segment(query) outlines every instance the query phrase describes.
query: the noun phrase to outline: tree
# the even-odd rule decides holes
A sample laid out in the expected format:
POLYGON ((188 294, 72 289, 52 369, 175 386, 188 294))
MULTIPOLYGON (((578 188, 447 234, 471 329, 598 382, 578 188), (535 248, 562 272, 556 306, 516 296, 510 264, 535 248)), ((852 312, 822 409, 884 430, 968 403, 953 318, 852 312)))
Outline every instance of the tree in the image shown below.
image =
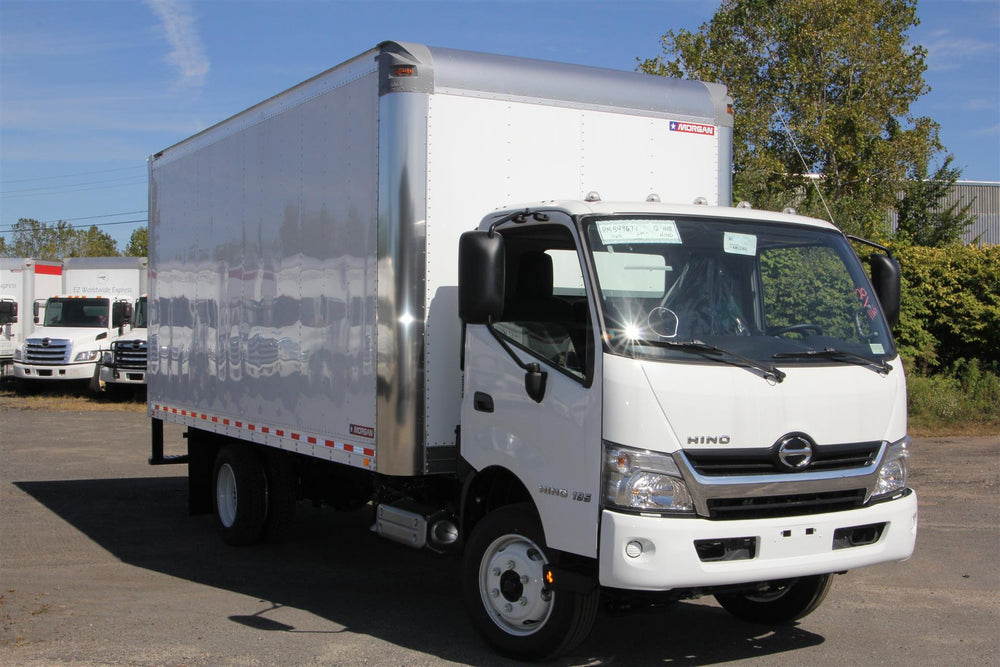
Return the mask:
POLYGON ((111 235, 94 225, 85 230, 77 230, 71 246, 69 257, 99 257, 120 256, 116 242, 111 235))
POLYGON ((962 234, 975 220, 970 212, 972 201, 963 205, 955 202, 942 208, 940 202, 960 177, 960 170, 950 167, 953 157, 949 155, 933 176, 928 177, 927 162, 920 162, 905 184, 903 193, 897 206, 898 219, 895 239, 909 244, 932 247, 939 247, 958 242, 962 234))
POLYGON ((895 205, 900 185, 908 175, 941 151, 937 122, 910 114, 910 105, 928 90, 924 80, 926 49, 909 44, 906 32, 918 24, 915 0, 725 0, 713 18, 696 31, 668 31, 662 38, 663 55, 640 62, 639 69, 648 73, 716 81, 726 84, 734 101, 734 195, 759 207, 778 210, 790 205, 805 213, 826 218, 827 206, 844 231, 884 236, 886 213, 895 205))
POLYGON ((1 255, 11 257, 29 257, 37 259, 60 260, 65 257, 100 256, 119 256, 116 243, 110 235, 93 226, 86 230, 74 229, 68 222, 60 220, 52 225, 28 218, 22 218, 12 226, 10 242, 5 240, 0 247, 1 255))
POLYGON ((125 256, 134 257, 148 257, 148 227, 142 227, 134 230, 131 235, 125 250, 125 256))

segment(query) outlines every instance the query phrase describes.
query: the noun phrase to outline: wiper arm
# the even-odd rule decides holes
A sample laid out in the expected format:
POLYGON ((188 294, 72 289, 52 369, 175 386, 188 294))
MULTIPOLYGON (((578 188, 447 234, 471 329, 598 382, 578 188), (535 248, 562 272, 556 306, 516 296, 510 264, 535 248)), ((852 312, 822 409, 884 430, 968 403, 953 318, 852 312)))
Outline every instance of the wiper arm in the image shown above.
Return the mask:
POLYGON ((871 368, 884 375, 888 374, 894 368, 885 361, 877 361, 848 351, 832 348, 826 348, 821 350, 806 350, 793 352, 777 353, 771 356, 775 359, 790 359, 821 358, 847 362, 865 366, 871 368))
POLYGON ((786 376, 784 372, 775 367, 704 342, 696 339, 685 341, 678 341, 661 339, 657 341, 648 341, 655 345, 676 348, 715 358, 724 363, 728 363, 742 367, 756 369, 763 372, 765 379, 773 378, 777 382, 782 382, 786 376))

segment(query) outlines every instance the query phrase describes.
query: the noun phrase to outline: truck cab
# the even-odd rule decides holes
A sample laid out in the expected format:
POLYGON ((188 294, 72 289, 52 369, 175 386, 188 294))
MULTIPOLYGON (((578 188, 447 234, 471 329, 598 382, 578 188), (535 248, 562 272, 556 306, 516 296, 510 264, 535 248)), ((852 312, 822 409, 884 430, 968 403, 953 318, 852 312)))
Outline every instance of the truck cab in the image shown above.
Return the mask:
POLYGON ((461 456, 470 468, 462 520, 468 531, 466 586, 480 591, 477 627, 496 647, 531 644, 525 633, 544 643, 548 619, 575 609, 585 624, 595 590, 642 592, 675 599, 713 591, 722 605, 740 617, 788 621, 810 612, 824 597, 833 573, 881 562, 907 559, 913 551, 917 524, 916 496, 907 486, 906 382, 889 329, 898 312, 898 267, 884 255, 873 255, 874 287, 845 236, 831 224, 798 216, 719 207, 591 202, 542 203, 496 213, 460 242, 459 307, 465 331, 461 456), (548 587, 514 583, 554 580, 548 587), (557 596, 560 580, 573 582, 557 596))
POLYGON ((100 381, 106 385, 145 385, 148 355, 147 334, 148 319, 147 314, 147 295, 142 295, 134 304, 129 325, 129 331, 110 343, 109 349, 103 352, 100 370, 100 381))
POLYGON ((63 295, 49 298, 45 303, 44 320, 15 352, 13 364, 15 377, 24 380, 93 380, 103 351, 128 328, 132 310, 130 302, 106 296, 83 296, 63 295))

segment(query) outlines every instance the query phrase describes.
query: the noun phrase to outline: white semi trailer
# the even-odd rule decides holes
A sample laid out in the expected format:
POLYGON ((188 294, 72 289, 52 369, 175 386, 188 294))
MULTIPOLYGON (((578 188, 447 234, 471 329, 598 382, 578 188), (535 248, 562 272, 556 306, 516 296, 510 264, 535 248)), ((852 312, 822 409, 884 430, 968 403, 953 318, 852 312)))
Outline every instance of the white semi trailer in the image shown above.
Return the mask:
POLYGON ((13 363, 14 376, 24 382, 44 382, 64 380, 96 381, 103 350, 109 349, 110 344, 128 330, 133 303, 145 290, 147 282, 147 258, 125 257, 85 257, 63 259, 62 293, 49 297, 45 303, 44 317, 32 333, 15 352, 13 363))
POLYGON ((281 538, 301 498, 349 509, 370 505, 376 533, 416 548, 464 549, 461 578, 471 622, 494 649, 521 659, 568 651, 588 634, 602 599, 622 608, 710 594, 737 617, 775 625, 806 615, 823 600, 834 572, 910 557, 917 530, 917 497, 907 486, 906 381, 890 331, 900 303, 898 265, 876 252, 870 281, 845 236, 829 222, 731 207, 732 106, 722 85, 388 42, 150 157, 150 355, 148 409, 153 421, 152 464, 187 463, 192 512, 214 511, 223 538, 234 545, 281 538), (226 373, 191 351, 207 325, 224 332, 226 373), (163 421, 187 426, 187 453, 164 456, 163 421), (213 302, 221 322, 206 325, 193 304, 213 302))
POLYGON ((62 282, 62 263, 57 261, 37 260, 29 258, 0 258, 0 376, 9 374, 15 351, 32 331, 36 323, 34 316, 36 300, 44 300, 60 291, 62 282))

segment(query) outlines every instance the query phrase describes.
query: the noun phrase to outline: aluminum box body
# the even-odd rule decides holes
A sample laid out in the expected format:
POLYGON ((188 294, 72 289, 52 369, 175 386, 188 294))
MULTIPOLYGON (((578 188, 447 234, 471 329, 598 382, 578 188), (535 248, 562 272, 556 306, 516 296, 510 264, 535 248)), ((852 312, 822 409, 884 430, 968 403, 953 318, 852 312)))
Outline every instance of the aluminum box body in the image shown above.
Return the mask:
POLYGON ((392 475, 452 472, 461 402, 461 328, 457 313, 457 239, 492 209, 520 201, 584 198, 594 190, 605 199, 640 201, 655 193, 662 201, 730 203, 732 115, 723 86, 592 68, 388 42, 150 157, 150 323, 149 408, 153 416, 392 475))

